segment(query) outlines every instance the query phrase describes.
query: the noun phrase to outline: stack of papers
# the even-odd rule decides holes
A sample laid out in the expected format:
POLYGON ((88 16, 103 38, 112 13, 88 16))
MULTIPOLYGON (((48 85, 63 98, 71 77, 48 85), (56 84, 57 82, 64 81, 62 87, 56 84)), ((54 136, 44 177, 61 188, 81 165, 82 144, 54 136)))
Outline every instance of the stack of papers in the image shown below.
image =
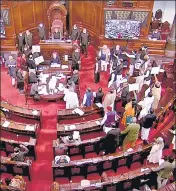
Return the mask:
POLYGON ((62 65, 61 68, 64 69, 68 69, 68 66, 66 65, 62 65))
POLYGON ((99 121, 94 122, 98 125, 102 124, 99 122, 101 121, 99 121))
POLYGON ((4 127, 8 127, 10 123, 9 121, 5 121, 2 126, 4 127))
POLYGON ((35 130, 33 125, 26 125, 25 130, 32 131, 34 131, 35 130))
POLYGON ((34 115, 38 115, 38 111, 37 110, 33 110, 32 113, 34 115))
POLYGON ((5 108, 2 108, 3 111, 8 112, 9 112, 9 110, 5 108))
POLYGON ((149 170, 149 168, 141 168, 141 172, 143 172, 149 170))
POLYGON ((102 108, 104 106, 100 103, 96 103, 97 107, 102 108))
POLYGON ((78 108, 77 107, 74 111, 73 109, 73 112, 79 114, 81 117, 84 113, 84 112, 78 108))

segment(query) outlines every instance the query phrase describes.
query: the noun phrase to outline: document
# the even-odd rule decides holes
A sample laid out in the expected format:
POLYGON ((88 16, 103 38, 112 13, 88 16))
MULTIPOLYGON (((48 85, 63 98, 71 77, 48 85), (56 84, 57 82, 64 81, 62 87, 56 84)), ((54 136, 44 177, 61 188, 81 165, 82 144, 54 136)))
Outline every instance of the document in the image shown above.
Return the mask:
POLYGON ((96 105, 100 108, 102 108, 104 106, 100 103, 96 103, 96 105))
POLYGON ((64 127, 66 131, 69 130, 69 126, 67 125, 64 126, 64 127))
POLYGON ((145 97, 147 97, 150 91, 150 86, 145 92, 145 97))
POLYGON ((99 121, 94 122, 98 125, 102 124, 99 122, 101 121, 99 121))
POLYGON ((76 129, 76 126, 74 125, 70 125, 69 128, 71 130, 76 129))
POLYGON ((40 46, 38 45, 33 45, 32 48, 32 54, 36 52, 40 52, 40 46))
POLYGON ((10 123, 9 121, 5 121, 2 126, 4 127, 8 127, 10 123))
POLYGON ((81 117, 84 113, 84 112, 78 108, 77 108, 73 111, 76 113, 80 115, 81 117))
POLYGON ((68 61, 68 55, 64 55, 64 60, 67 61, 68 61))
POLYGON ((5 108, 2 108, 3 111, 8 112, 9 112, 9 110, 5 108))
POLYGON ((38 111, 37 110, 33 110, 32 113, 34 115, 38 115, 38 111))
POLYGON ((68 66, 66 65, 62 65, 61 68, 64 69, 68 69, 68 66))
POLYGON ((137 83, 133 83, 135 84, 129 84, 129 91, 131 92, 132 91, 139 90, 139 84, 137 83))
POLYGON ((158 74, 160 70, 160 67, 152 67, 151 74, 158 74))
POLYGON ((38 65, 39 65, 39 64, 44 62, 44 60, 43 56, 40 56, 34 59, 35 60, 35 64, 38 65))
POLYGON ((36 130, 33 128, 36 126, 30 125, 26 125, 25 130, 32 131, 36 130))

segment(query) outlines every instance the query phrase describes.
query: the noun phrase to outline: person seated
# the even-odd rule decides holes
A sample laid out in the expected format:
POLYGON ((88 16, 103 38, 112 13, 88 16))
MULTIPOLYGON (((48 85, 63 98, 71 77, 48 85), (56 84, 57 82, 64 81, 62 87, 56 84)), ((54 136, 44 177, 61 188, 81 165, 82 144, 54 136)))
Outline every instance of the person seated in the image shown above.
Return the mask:
POLYGON ((59 191, 60 190, 60 186, 58 182, 53 182, 51 186, 51 191, 59 191))
POLYGON ((35 73, 31 72, 29 75, 29 83, 35 83, 39 80, 38 79, 35 73))
POLYGON ((103 172, 101 175, 101 182, 108 182, 109 181, 109 177, 108 177, 106 172, 103 172))
POLYGON ((27 147, 21 144, 20 143, 19 147, 15 147, 14 149, 14 153, 11 154, 11 160, 16 161, 24 162, 25 160, 25 156, 29 151, 27 147), (24 149, 24 151, 21 150, 24 149))
POLYGON ((73 131, 73 134, 71 134, 62 138, 62 140, 65 144, 72 143, 79 141, 81 141, 79 131, 73 131))
POLYGON ((60 156, 56 156, 55 159, 55 164, 60 164, 58 165, 64 164, 68 164, 70 161, 70 157, 66 155, 62 155, 60 156))
POLYGON ((156 40, 161 40, 161 34, 158 29, 155 29, 152 34, 151 37, 151 39, 156 40))
POLYGON ((71 82, 72 80, 75 84, 76 86, 78 84, 79 80, 79 75, 78 70, 74 70, 73 73, 73 74, 70 79, 71 82))
POLYGON ((68 82, 68 86, 69 90, 72 90, 70 91, 75 92, 75 85, 74 81, 69 80, 68 82))
POLYGON ((32 54, 32 51, 25 45, 23 52, 25 54, 26 58, 31 54, 32 54))
POLYGON ((24 78, 22 74, 22 72, 19 68, 17 71, 16 77, 17 83, 17 88, 18 88, 20 93, 23 94, 24 92, 24 78))
POLYGON ((55 28, 53 34, 53 40, 60 40, 61 38, 61 34, 58 29, 59 28, 55 28))
POLYGON ((50 63, 51 65, 52 67, 52 65, 61 64, 61 61, 59 56, 57 52, 53 52, 52 55, 50 63))
POLYGON ((2 185, 7 186, 8 186, 9 190, 23 190, 25 186, 25 184, 24 180, 22 176, 16 175, 15 177, 11 178, 6 178, 4 182, 2 179, 2 185))
POLYGON ((26 57, 25 54, 22 54, 21 51, 18 55, 17 60, 17 68, 22 70, 23 71, 27 72, 28 70, 26 61, 26 57))

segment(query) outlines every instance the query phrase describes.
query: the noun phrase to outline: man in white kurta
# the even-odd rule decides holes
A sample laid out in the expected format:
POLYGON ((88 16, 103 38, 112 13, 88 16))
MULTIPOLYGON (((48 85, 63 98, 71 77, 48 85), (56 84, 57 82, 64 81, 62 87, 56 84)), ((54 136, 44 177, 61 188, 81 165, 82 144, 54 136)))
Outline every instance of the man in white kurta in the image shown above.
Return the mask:
POLYGON ((66 101, 66 109, 74 109, 78 107, 79 107, 79 102, 78 98, 77 93, 73 92, 71 89, 67 92, 66 93, 64 97, 64 101, 66 101))

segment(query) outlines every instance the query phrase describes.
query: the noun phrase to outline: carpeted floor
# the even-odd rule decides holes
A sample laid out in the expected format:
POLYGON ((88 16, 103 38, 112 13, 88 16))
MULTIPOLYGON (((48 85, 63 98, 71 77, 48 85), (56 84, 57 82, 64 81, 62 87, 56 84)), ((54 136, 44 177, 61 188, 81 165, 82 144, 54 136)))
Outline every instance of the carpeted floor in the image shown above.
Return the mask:
MULTIPOLYGON (((53 156, 52 141, 57 138, 56 131, 57 117, 56 119, 57 109, 65 109, 65 102, 59 101, 55 103, 41 101, 35 103, 30 99, 27 106, 25 104, 25 100, 24 95, 20 95, 16 88, 11 86, 11 82, 10 78, 7 74, 7 70, 3 68, 1 70, 1 96, 2 100, 6 100, 15 105, 22 106, 31 108, 42 109, 42 125, 41 129, 37 138, 37 144, 36 148, 37 160, 33 162, 31 170, 31 175, 32 181, 30 182, 25 178, 27 182, 27 191, 49 191, 50 186, 53 181, 51 163, 54 158, 53 156)), ((97 84, 94 83, 94 70, 95 58, 96 52, 92 46, 89 46, 88 53, 88 58, 81 57, 82 63, 80 74, 80 88, 81 102, 83 97, 83 96, 87 87, 90 87, 93 91, 97 91, 98 87, 102 87, 105 94, 107 92, 108 78, 109 76, 107 72, 102 72, 100 79, 101 82, 97 84)), ((89 137, 93 137, 102 136, 98 133, 89 134, 89 137)), ((65 183, 64 179, 60 179, 58 183, 65 183)), ((88 138, 87 136, 81 137, 84 139, 88 138)), ((86 157, 92 157, 90 154, 86 157)), ((10 133, 8 136, 11 137, 10 133)), ((71 158, 74 160, 74 157, 71 158)))

